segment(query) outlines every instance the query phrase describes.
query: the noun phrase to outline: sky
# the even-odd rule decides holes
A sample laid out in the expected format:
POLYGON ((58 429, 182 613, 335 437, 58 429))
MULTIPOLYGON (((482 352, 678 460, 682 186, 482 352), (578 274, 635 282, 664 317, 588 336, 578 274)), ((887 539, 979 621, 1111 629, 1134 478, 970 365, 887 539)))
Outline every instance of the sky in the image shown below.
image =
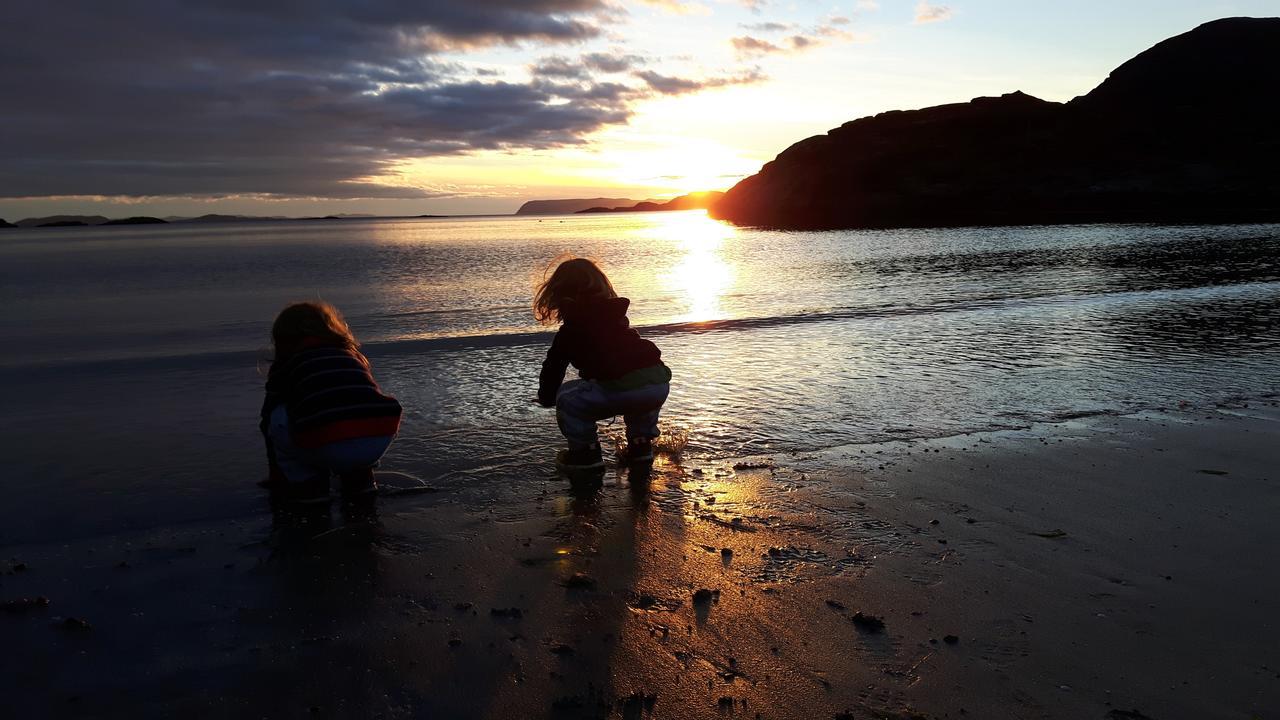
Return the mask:
POLYGON ((853 119, 889 110, 917 108, 1018 91, 1061 102, 1091 90, 1116 66, 1161 40, 1222 16, 1280 16, 1280 0, 936 0, 492 0, 48 0, 10 4, 0 40, 0 216, 9 220, 63 213, 170 216, 221 213, 295 216, 346 213, 389 215, 510 213, 528 199, 588 197, 667 198, 690 191, 728 188, 793 143, 853 119))

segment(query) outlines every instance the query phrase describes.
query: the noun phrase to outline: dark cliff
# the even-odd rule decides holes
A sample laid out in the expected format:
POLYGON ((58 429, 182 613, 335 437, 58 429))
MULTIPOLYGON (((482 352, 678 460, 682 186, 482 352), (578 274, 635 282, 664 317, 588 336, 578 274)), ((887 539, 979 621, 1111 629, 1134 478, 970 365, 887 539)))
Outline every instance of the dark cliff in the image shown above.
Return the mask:
POLYGON ((793 145, 757 173, 734 186, 711 210, 711 215, 740 224, 787 228, 840 228, 1151 221, 1155 222, 1280 220, 1280 140, 1274 128, 1280 121, 1280 95, 1273 90, 1280 74, 1280 18, 1233 18, 1212 22, 1160 43, 1120 66, 1095 90, 1066 104, 1043 101, 1021 93, 911 111, 893 111, 855 121, 793 145))

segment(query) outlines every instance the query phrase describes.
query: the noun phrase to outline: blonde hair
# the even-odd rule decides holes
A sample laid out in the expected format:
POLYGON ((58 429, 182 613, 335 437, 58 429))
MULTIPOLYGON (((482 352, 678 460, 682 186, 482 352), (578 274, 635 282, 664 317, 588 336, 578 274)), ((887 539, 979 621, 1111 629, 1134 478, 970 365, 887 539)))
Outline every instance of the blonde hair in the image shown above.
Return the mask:
MULTIPOLYGON (((561 261, 549 277, 544 273, 544 278, 536 289, 533 304, 533 311, 536 319, 542 324, 552 324, 562 320, 562 309, 567 302, 618 297, 606 274, 590 259, 575 257, 561 261)), ((554 265, 554 260, 547 269, 554 265)))
POLYGON ((273 323, 271 331, 275 361, 280 361, 299 351, 305 338, 313 338, 354 351, 360 346, 339 310, 327 302, 293 302, 282 310, 273 323))

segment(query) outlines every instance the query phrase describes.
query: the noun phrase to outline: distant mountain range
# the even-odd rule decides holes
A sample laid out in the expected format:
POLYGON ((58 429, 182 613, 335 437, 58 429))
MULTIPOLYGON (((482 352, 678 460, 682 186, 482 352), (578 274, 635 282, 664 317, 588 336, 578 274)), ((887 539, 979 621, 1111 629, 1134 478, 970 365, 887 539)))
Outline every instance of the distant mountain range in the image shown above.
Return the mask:
POLYGON ((721 191, 700 191, 676 197, 666 202, 644 201, 627 206, 618 206, 612 207, 596 206, 576 211, 576 214, 595 213, 628 212, 669 211, 698 209, 705 209, 717 202, 725 195, 721 191))
MULTIPOLYGON (((207 214, 198 217, 169 216, 162 218, 142 216, 114 219, 96 215, 61 215, 27 218, 11 224, 0 218, 0 228, 59 227, 134 225, 180 223, 231 223, 299 220, 346 220, 375 219, 380 216, 365 214, 338 214, 319 217, 309 217, 293 218, 281 216, 254 216, 215 214, 207 214)), ((418 218, 439 218, 448 216, 432 215, 408 216, 418 218)))
POLYGON ((800 141, 730 189, 709 214, 738 224, 782 228, 852 228, 1103 222, 1280 221, 1280 85, 1280 18, 1232 18, 1210 22, 1160 43, 1120 66, 1098 88, 1065 104, 1040 100, 1020 92, 912 111, 893 111, 853 121, 822 135, 800 141))

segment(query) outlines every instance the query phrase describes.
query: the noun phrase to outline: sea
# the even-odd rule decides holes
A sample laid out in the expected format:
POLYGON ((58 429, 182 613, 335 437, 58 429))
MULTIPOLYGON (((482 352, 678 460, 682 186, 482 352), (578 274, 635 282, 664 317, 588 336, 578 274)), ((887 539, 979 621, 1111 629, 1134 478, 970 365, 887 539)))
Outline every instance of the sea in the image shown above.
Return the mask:
MULTIPOLYGON (((538 370, 555 329, 537 325, 529 308, 533 289, 557 259, 573 255, 596 259, 631 306, 631 324, 659 346, 675 377, 661 423, 680 451, 665 462, 712 463, 742 458, 782 458, 892 440, 939 437, 1110 413, 1248 402, 1280 391, 1280 225, 1107 225, 793 232, 738 228, 693 211, 569 216, 287 221, 0 230, 0 381, 3 387, 0 545, 50 542, 264 513, 265 459, 257 425, 273 316, 289 301, 323 299, 341 308, 372 362, 377 380, 405 406, 404 427, 382 465, 473 505, 522 503, 530 483, 555 484, 554 455, 561 444, 552 413, 534 404, 538 370)), ((617 438, 621 423, 601 426, 607 438, 617 438)))

